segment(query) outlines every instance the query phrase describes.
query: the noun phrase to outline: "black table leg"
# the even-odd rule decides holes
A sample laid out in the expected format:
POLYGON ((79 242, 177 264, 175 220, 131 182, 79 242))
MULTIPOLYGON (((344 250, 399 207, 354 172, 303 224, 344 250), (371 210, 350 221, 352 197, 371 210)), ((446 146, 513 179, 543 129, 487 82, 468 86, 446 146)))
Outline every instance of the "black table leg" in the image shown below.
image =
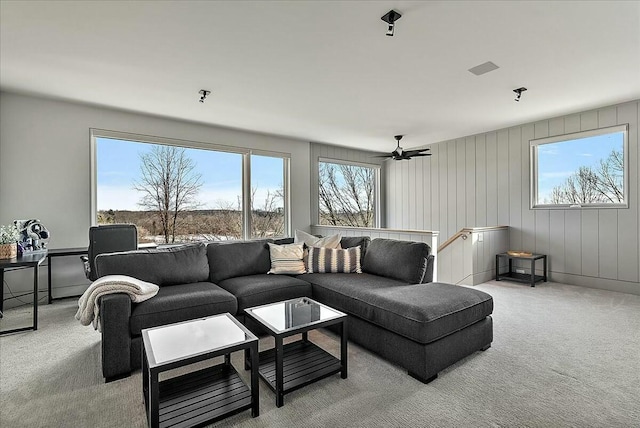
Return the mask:
POLYGON ((244 366, 245 370, 249 370, 252 366, 252 363, 250 351, 248 348, 244 350, 244 366))
POLYGON ((4 292, 4 269, 0 267, 0 319, 3 318, 3 312, 4 292))
POLYGON ((548 271, 547 266, 547 257, 548 256, 544 255, 543 260, 543 272, 544 278, 543 276, 544 282, 547 282, 548 271))
POLYGON ((148 417, 149 425, 152 428, 159 427, 159 387, 158 372, 154 370, 151 370, 149 376, 149 413, 148 417))
POLYGON ((531 262, 531 287, 535 287, 535 259, 532 259, 531 262))
POLYGON ((149 379, 148 372, 148 363, 144 346, 144 342, 142 345, 142 374, 143 380, 142 384, 143 386, 143 396, 145 404, 145 409, 148 415, 149 411, 148 402, 149 404, 148 397, 148 389, 149 385, 148 380, 149 379))
POLYGON ((48 304, 52 304, 52 286, 51 282, 52 274, 52 266, 51 268, 52 259, 51 254, 47 254, 48 282, 48 304))
POLYGON ((259 379, 258 381, 259 363, 258 345, 257 341, 250 347, 251 367, 251 384, 252 406, 252 412, 251 410, 252 417, 259 417, 259 379))
POLYGON ((38 283, 39 269, 39 265, 35 265, 37 266, 34 266, 34 298, 33 307, 33 331, 37 330, 38 307, 38 283))
POLYGON ((341 339, 341 379, 347 379, 347 369, 348 371, 347 363, 348 359, 347 344, 347 338, 348 334, 347 327, 347 322, 346 318, 341 324, 340 322, 339 327, 341 339))
POLYGON ((284 403, 283 380, 283 374, 284 370, 283 363, 283 339, 280 337, 276 337, 275 340, 276 364, 276 405, 278 407, 282 407, 284 403))

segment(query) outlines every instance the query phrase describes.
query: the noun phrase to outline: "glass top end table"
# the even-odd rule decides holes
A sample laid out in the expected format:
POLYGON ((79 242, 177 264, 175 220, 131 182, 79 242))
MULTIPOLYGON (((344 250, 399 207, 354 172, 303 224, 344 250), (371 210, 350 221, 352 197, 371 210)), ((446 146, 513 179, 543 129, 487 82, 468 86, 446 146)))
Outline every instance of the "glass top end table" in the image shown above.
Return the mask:
POLYGON ((230 346, 258 339, 240 323, 227 314, 223 314, 206 318, 172 324, 143 330, 143 338, 149 359, 149 367, 156 367, 180 360, 206 353, 230 346))
POLYGON ((285 301, 249 308, 245 310, 252 318, 259 320, 261 324, 275 334, 280 334, 306 327, 322 322, 340 318, 347 315, 313 300, 309 298, 297 298, 285 301))
POLYGON ((276 406, 281 407, 284 403, 284 395, 325 377, 340 373, 343 379, 347 379, 347 315, 337 310, 308 298, 304 297, 245 309, 245 315, 266 329, 275 340, 275 347, 259 353, 259 375, 276 395, 276 406), (340 338, 340 359, 335 357, 308 339, 308 331, 336 324, 340 338), (298 334, 302 335, 301 340, 283 344, 283 338, 298 334))
POLYGON ((252 417, 259 416, 258 369, 251 369, 251 384, 250 389, 241 378, 231 363, 230 354, 243 349, 254 365, 258 366, 258 339, 229 313, 142 330, 143 347, 142 355, 143 394, 150 427, 188 426, 199 426, 251 408, 252 417), (214 366, 159 381, 159 373, 224 355, 224 362, 214 366))

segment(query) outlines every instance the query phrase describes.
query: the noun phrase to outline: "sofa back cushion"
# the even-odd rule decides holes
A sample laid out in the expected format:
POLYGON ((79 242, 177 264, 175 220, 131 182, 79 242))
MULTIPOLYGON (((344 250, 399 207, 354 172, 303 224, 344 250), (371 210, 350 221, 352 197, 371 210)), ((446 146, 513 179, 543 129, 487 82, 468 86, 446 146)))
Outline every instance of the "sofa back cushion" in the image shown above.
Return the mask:
POLYGON ((209 278, 211 282, 217 283, 229 278, 267 273, 271 267, 269 248, 267 244, 268 240, 260 240, 258 241, 235 241, 210 243, 207 247, 207 252, 210 274, 209 278))
POLYGON ((363 272, 399 280, 411 284, 417 284, 421 282, 425 274, 427 263, 427 258, 430 253, 430 247, 425 243, 378 238, 371 241, 364 258, 363 268, 363 272))
POLYGON ((342 237, 340 242, 341 248, 345 249, 350 248, 359 247, 361 248, 360 253, 361 253, 360 264, 362 265, 364 262, 364 257, 371 240, 368 236, 362 236, 358 237, 342 237))
POLYGON ((109 275, 126 275, 161 286, 207 281, 209 276, 209 265, 207 261, 205 244, 201 243, 193 245, 184 245, 172 247, 103 254, 96 256, 96 266, 98 277, 109 275))

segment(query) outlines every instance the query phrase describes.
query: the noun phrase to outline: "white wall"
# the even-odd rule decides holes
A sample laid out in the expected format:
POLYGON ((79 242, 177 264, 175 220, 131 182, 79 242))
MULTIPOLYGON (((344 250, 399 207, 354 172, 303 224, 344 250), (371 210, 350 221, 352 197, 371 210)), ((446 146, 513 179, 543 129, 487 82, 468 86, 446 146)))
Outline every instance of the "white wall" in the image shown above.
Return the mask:
POLYGON ((240 131, 139 114, 2 92, 0 96, 0 225, 18 218, 39 218, 52 233, 50 248, 59 248, 88 245, 88 230, 90 223, 90 128, 96 128, 231 146, 291 153, 291 184, 292 227, 307 230, 310 224, 310 188, 309 143, 280 137, 240 131))
MULTIPOLYGON (((291 153, 291 193, 292 229, 310 230, 310 146, 308 142, 157 117, 4 92, 0 92, 0 224, 7 224, 18 218, 39 218, 51 232, 50 249, 88 246, 88 229, 91 223, 90 212, 90 128, 95 128, 247 148, 291 153)), ((87 283, 84 277, 80 260, 76 256, 56 259, 54 271, 54 296, 59 297, 80 294, 86 287, 87 283)), ((32 290, 31 272, 17 271, 5 274, 5 279, 14 293, 32 290)), ((42 268, 40 278, 40 290, 46 290, 46 268, 42 268)), ((14 306, 16 300, 6 301, 6 307, 14 306)), ((9 290, 5 287, 5 298, 11 297, 9 290)))
POLYGON ((434 144, 429 146, 433 155, 404 162, 386 162, 387 226, 391 228, 439 230, 442 242, 464 227, 510 225, 510 248, 548 254, 551 280, 566 283, 640 294, 640 259, 639 236, 640 232, 638 168, 640 164, 638 128, 640 100, 626 103, 434 144), (529 140, 627 123, 629 124, 629 209, 529 209, 529 140))

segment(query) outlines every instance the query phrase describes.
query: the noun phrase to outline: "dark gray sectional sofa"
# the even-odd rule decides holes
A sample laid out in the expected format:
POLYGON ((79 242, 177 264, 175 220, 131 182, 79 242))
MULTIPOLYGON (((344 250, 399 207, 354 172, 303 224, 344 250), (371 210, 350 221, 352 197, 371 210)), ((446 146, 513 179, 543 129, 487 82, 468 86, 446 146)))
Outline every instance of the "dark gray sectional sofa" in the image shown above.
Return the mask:
MULTIPOLYGON (((132 303, 126 294, 105 295, 100 302, 103 374, 107 381, 128 375, 141 365, 141 329, 227 312, 233 314, 242 322, 250 322, 244 316, 245 308, 300 297, 310 297, 349 314, 349 339, 408 370, 409 374, 425 382, 434 379, 439 371, 474 352, 488 348, 492 341, 492 298, 488 294, 469 288, 432 282, 433 258, 426 243, 357 237, 344 237, 341 242, 343 248, 362 246, 363 274, 339 274, 269 275, 270 259, 267 241, 234 241, 100 255, 95 259, 98 277, 114 274, 128 275, 157 284, 161 287, 156 296, 139 304, 132 303)), ((285 240, 274 243, 290 243, 285 240)))

